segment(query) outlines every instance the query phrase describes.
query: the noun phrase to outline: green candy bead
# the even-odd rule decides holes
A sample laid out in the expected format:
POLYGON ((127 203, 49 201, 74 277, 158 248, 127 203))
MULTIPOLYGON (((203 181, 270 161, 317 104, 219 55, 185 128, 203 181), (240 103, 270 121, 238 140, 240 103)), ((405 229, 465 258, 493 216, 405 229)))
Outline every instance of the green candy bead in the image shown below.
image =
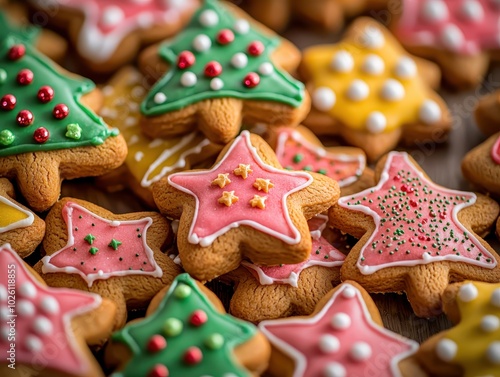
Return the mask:
POLYGON ((78 124, 74 123, 67 125, 67 131, 65 135, 68 138, 78 140, 81 138, 81 133, 82 129, 81 128, 78 124))
POLYGON ((215 333, 206 338, 204 342, 204 343, 206 347, 212 350, 216 350, 221 348, 224 344, 224 338, 221 334, 217 333, 215 333))
POLYGON ((182 332, 183 328, 183 324, 182 323, 179 319, 175 318, 170 318, 166 320, 164 324, 163 329, 164 334, 168 337, 174 337, 178 335, 182 332))
POLYGON ((5 146, 9 145, 13 143, 15 139, 15 137, 11 131, 7 130, 2 130, 0 133, 0 144, 5 146))
POLYGON ((98 250, 99 249, 95 247, 91 247, 89 250, 90 254, 94 255, 97 254, 98 250))
POLYGON ((0 68, 0 84, 3 84, 7 79, 7 72, 5 70, 0 68))
POLYGON ((189 286, 182 284, 181 284, 175 289, 174 294, 176 298, 183 299, 189 297, 192 292, 191 288, 189 286))

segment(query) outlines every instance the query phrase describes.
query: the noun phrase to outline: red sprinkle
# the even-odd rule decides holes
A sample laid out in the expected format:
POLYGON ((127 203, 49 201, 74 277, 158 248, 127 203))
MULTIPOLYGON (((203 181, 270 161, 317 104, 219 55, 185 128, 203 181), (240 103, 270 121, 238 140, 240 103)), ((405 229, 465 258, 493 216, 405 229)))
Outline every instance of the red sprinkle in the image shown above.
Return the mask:
POLYGON ((417 207, 418 205, 418 203, 414 200, 410 200, 409 203, 412 207, 417 207))
POLYGON ((69 112, 69 108, 64 104, 59 104, 55 106, 52 113, 55 118, 60 120, 65 118, 68 116, 69 112))
POLYGON ((34 78, 34 75, 32 71, 28 69, 23 69, 18 73, 17 78, 17 82, 21 85, 27 85, 31 84, 34 78))
POLYGON ((147 376, 148 377, 167 377, 169 376, 169 372, 167 367, 164 365, 160 364, 156 364, 150 371, 147 376))
POLYGON ((260 77, 257 73, 251 72, 245 76, 245 77, 243 81, 244 86, 248 88, 253 88, 257 86, 260 82, 260 77))
POLYGON ((395 175, 397 176, 394 176, 393 180, 395 181, 399 181, 401 179, 400 175, 395 175))
POLYGON ((425 218, 421 220, 422 225, 423 224, 425 224, 429 221, 425 218))
POLYGON ((148 351, 152 353, 156 353, 166 348, 167 344, 167 342, 165 338, 161 335, 153 335, 149 340, 147 346, 148 351))
POLYGON ((206 323, 208 318, 207 319, 207 314, 202 310, 195 310, 191 315, 190 319, 190 323, 194 326, 198 327, 206 323))
POLYGON ((30 125, 33 123, 34 117, 31 111, 27 110, 21 110, 17 115, 17 116, 16 120, 19 126, 25 127, 30 125))
POLYGON ((254 41, 250 43, 247 48, 248 53, 253 56, 258 56, 262 54, 265 48, 261 41, 254 41))
POLYGON ((196 59, 193 53, 189 51, 184 51, 179 54, 177 63, 177 67, 181 69, 185 69, 192 66, 196 61, 196 59))
POLYGON ((403 192, 407 192, 408 190, 408 186, 404 184, 400 187, 400 190, 403 192))
POLYGON ((24 45, 20 44, 19 45, 15 45, 10 48, 7 55, 8 59, 13 61, 18 60, 24 56, 26 51, 26 49, 24 45))
POLYGON ((41 144, 46 142, 48 140, 50 135, 48 130, 47 129, 43 127, 40 127, 34 131, 33 136, 33 137, 36 142, 41 144))
POLYGON ((203 355, 201 351, 198 347, 193 346, 193 347, 188 348, 184 354, 183 358, 184 362, 190 365, 194 365, 200 363, 203 357, 203 355))
POLYGON ((234 33, 229 29, 223 29, 218 33, 216 38, 218 43, 224 45, 228 44, 234 41, 234 33))
POLYGON ((222 72, 222 67, 220 63, 216 61, 212 61, 208 63, 207 63, 205 67, 204 72, 205 76, 210 77, 215 77, 221 74, 222 72))
POLYGON ((42 86, 39 90, 37 94, 37 97, 40 102, 45 103, 49 102, 53 99, 54 95, 54 90, 49 86, 42 86))
POLYGON ((14 109, 16 105, 17 101, 17 100, 15 96, 11 94, 7 94, 3 96, 0 101, 0 108, 5 111, 10 111, 14 109))

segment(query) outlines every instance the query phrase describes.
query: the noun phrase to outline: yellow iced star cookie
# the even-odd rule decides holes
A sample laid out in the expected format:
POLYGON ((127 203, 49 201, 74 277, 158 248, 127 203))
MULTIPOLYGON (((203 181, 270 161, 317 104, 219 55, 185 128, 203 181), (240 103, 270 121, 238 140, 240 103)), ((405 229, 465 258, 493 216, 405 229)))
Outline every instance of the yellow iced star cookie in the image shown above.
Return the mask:
POLYGON ((234 193, 234 191, 224 191, 222 195, 218 200, 218 202, 227 206, 228 207, 229 207, 233 204, 239 200, 239 199, 234 193))

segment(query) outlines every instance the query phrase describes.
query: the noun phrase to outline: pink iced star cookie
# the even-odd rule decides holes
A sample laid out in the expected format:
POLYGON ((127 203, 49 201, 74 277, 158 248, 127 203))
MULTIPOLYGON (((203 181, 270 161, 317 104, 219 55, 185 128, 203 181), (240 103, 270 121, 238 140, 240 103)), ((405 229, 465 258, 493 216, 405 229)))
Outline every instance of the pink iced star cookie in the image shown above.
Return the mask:
POLYGON ((375 304, 365 290, 355 282, 347 281, 327 294, 318 304, 312 314, 306 317, 293 317, 284 319, 263 321, 259 324, 259 328, 272 344, 272 354, 269 372, 271 376, 289 377, 328 376, 350 376, 354 377, 371 375, 380 377, 401 376, 422 376, 422 371, 411 357, 419 347, 417 343, 385 329, 375 304))
POLYGON ((200 280, 209 280, 237 268, 243 258, 249 258, 253 263, 268 265, 284 263, 298 263, 307 259, 311 250, 311 239, 306 220, 324 211, 334 204, 339 194, 337 182, 318 173, 294 172, 282 169, 271 148, 259 136, 243 131, 239 137, 225 147, 215 165, 210 170, 196 170, 173 174, 153 185, 153 196, 161 212, 169 217, 180 218, 177 241, 181 261, 185 270, 200 280))
POLYGON ((111 333, 116 308, 113 303, 96 295, 72 289, 51 288, 46 286, 41 278, 27 265, 19 257, 9 244, 4 244, 0 249, 0 350, 4 356, 0 362, 0 374, 7 377, 23 375, 29 377, 39 376, 90 377, 103 377, 104 373, 86 345, 96 345, 107 339, 111 333))
POLYGON ((160 214, 153 212, 144 212, 116 215, 94 204, 81 200, 70 198, 64 198, 53 207, 46 218, 47 230, 43 245, 47 255, 34 267, 50 286, 65 287, 73 287, 95 293, 114 301, 118 309, 115 328, 123 326, 127 317, 127 309, 145 307, 156 293, 173 279, 180 271, 173 261, 160 250, 173 238, 168 222, 160 214))
POLYGON ((484 195, 448 189, 433 183, 406 152, 391 152, 377 164, 376 175, 379 180, 376 186, 356 194, 343 197, 329 213, 332 225, 360 239, 346 259, 341 271, 342 278, 358 281, 370 292, 398 292, 405 291, 414 311, 418 316, 427 317, 441 313, 441 295, 450 282, 467 279, 486 281, 496 281, 500 280, 499 256, 481 237, 489 232, 500 211, 497 203, 484 195))

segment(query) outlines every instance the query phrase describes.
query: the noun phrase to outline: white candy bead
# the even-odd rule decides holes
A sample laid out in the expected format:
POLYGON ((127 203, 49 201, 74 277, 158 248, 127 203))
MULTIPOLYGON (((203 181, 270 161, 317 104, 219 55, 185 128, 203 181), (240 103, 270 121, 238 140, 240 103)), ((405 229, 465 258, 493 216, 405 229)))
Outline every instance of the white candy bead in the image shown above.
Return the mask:
POLYGON ((461 9, 461 13, 463 14, 465 18, 471 21, 477 22, 481 21, 484 17, 484 11, 482 6, 480 2, 476 0, 466 0, 462 5, 461 9))
POLYGON ((41 340, 37 337, 32 335, 27 335, 25 341, 25 347, 30 351, 34 353, 36 352, 37 353, 41 351, 43 347, 43 344, 41 340))
POLYGON ((0 339, 6 342, 8 341, 8 336, 9 338, 10 332, 9 327, 5 326, 2 326, 0 329, 0 339))
POLYGON ((0 302, 7 301, 8 294, 7 290, 5 286, 0 284, 0 302))
POLYGON ((349 315, 345 313, 337 313, 332 317, 331 321, 331 325, 333 329, 338 330, 345 330, 351 326, 351 319, 349 315))
POLYGON ((233 27, 234 31, 235 31, 239 34, 246 34, 249 32, 250 28, 250 26, 247 20, 241 19, 240 19, 236 21, 233 27))
POLYGON ((319 344, 319 348, 322 352, 326 354, 333 353, 337 352, 340 348, 340 342, 338 338, 334 336, 329 334, 325 334, 320 337, 319 344))
POLYGON ((167 96, 163 93, 162 92, 158 92, 154 97, 154 102, 157 104, 162 104, 167 100, 167 96))
POLYGON ((235 68, 239 68, 240 69, 246 67, 247 63, 248 63, 248 59, 247 55, 241 52, 234 54, 232 58, 231 59, 231 63, 235 68))
POLYGON ((36 289, 34 285, 30 282, 24 282, 19 288, 19 293, 22 297, 29 298, 34 298, 36 295, 36 289))
POLYGON ((47 335, 51 334, 53 329, 51 321, 46 317, 42 316, 39 316, 34 319, 33 323, 33 327, 34 331, 40 335, 47 335))
POLYGON ((345 377, 347 376, 347 372, 344 366, 341 364, 337 362, 329 362, 325 367, 323 374, 324 377, 345 377))
POLYGON ((372 354, 372 350, 369 344, 365 342, 360 341, 354 343, 350 351, 350 355, 352 359, 359 362, 368 360, 371 356, 372 354))
POLYGON ((193 40, 193 41, 192 45, 195 50, 199 52, 203 52, 209 50, 211 46, 211 40, 207 35, 203 34, 198 34, 193 40))
POLYGON ((477 298, 478 294, 478 290, 474 284, 472 283, 466 283, 460 287, 458 294, 458 297, 461 301, 466 302, 470 302, 477 298))
POLYGON ((429 22, 435 22, 435 23, 446 20, 449 14, 447 5, 441 0, 427 0, 422 8, 422 13, 423 19, 429 22))
POLYGON ((384 82, 381 91, 381 96, 384 100, 389 101, 398 101, 404 98, 405 94, 405 90, 402 84, 398 81, 394 79, 389 79, 384 82))
POLYGON ((125 15, 123 11, 119 6, 112 5, 107 7, 102 11, 101 19, 101 23, 106 26, 113 26, 119 24, 125 17, 125 15))
POLYGON ((215 77, 217 78, 213 78, 210 82, 210 88, 215 91, 222 89, 224 85, 224 83, 222 79, 215 77))
POLYGON ((378 111, 373 111, 375 112, 370 113, 366 121, 366 127, 369 132, 375 134, 379 133, 385 130, 385 129, 387 125, 387 120, 386 118, 382 113, 378 111))
POLYGON ((497 316, 493 315, 485 315, 482 319, 480 325, 482 330, 486 332, 493 332, 497 330, 500 326, 500 320, 497 316))
POLYGON ((359 101, 363 100, 368 97, 369 93, 369 88, 367 84, 362 80, 358 79, 354 79, 347 90, 347 96, 350 100, 355 101, 359 101))
POLYGON ((354 298, 356 294, 356 291, 354 287, 350 286, 346 286, 343 290, 342 292, 342 296, 347 299, 354 298))
POLYGON ((448 49, 452 51, 457 51, 461 48, 464 43, 464 36, 462 32, 459 27, 454 24, 448 24, 443 28, 441 32, 440 39, 443 45, 448 49))
POLYGON ((404 57, 400 58, 395 67, 395 71, 394 73, 398 78, 403 79, 407 79, 415 77, 417 72, 417 67, 413 59, 412 59, 408 57, 404 57))
POLYGON ((375 26, 367 26, 365 29, 363 34, 361 38, 361 42, 366 48, 375 49, 381 48, 385 44, 385 39, 383 34, 381 30, 375 26))
POLYGON ((321 111, 329 111, 335 105, 336 101, 336 96, 334 92, 330 88, 324 87, 320 87, 315 89, 312 96, 312 100, 313 106, 317 109, 321 111))
POLYGON ((455 358, 458 348, 457 344, 453 341, 449 339, 444 338, 439 341, 436 346, 436 353, 439 358, 444 361, 449 362, 453 360, 455 358))
POLYGON ((349 52, 342 50, 343 51, 339 51, 334 55, 330 64, 331 69, 337 72, 345 73, 351 71, 354 65, 354 61, 351 54, 349 52))
POLYGON ((16 310, 17 314, 24 317, 29 317, 35 314, 35 308, 32 302, 27 300, 19 300, 16 304, 16 310))
POLYGON ((500 288, 498 288, 494 290, 491 296, 490 301, 493 306, 500 308, 500 288))
POLYGON ((196 75, 192 72, 188 72, 190 71, 183 73, 180 79, 181 84, 185 87, 191 87, 197 84, 197 79, 196 75))
POLYGON ((215 26, 219 22, 219 18, 217 14, 214 10, 209 9, 202 12, 199 17, 199 21, 202 26, 208 27, 215 26))
POLYGON ((383 73, 385 68, 385 64, 382 58, 379 56, 375 54, 369 54, 365 59, 363 63, 362 68, 363 72, 364 72, 371 75, 379 75, 383 73))
POLYGON ((495 365, 500 365, 500 341, 491 342, 486 351, 486 355, 488 360, 495 365))
POLYGON ((269 62, 264 62, 259 66, 258 71, 261 75, 265 76, 269 76, 270 75, 274 72, 274 68, 272 64, 269 62))
POLYGON ((441 120, 442 114, 441 109, 435 101, 431 100, 425 100, 422 104, 419 110, 419 118, 423 123, 428 124, 433 124, 441 120))

